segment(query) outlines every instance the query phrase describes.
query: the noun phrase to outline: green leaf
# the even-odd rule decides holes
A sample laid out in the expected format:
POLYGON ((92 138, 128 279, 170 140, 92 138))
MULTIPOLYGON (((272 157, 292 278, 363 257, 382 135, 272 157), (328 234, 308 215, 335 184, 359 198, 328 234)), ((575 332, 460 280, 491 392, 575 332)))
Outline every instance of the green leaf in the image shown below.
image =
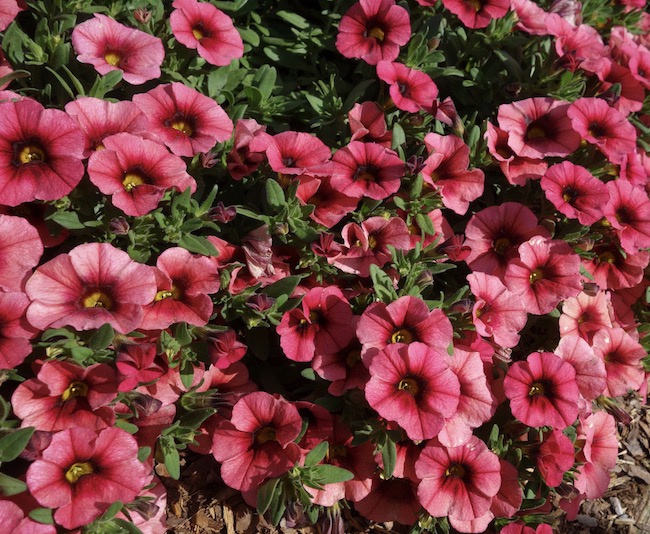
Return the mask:
POLYGON ((305 467, 311 467, 316 465, 322 461, 325 457, 328 451, 329 445, 327 441, 323 441, 310 451, 305 458, 304 463, 305 467))
POLYGON ((131 423, 125 419, 117 419, 116 423, 115 421, 115 426, 133 435, 137 433, 139 429, 135 424, 131 423))
POLYGON ((310 473, 316 482, 323 485, 328 484, 348 481, 354 478, 354 474, 349 471, 340 467, 328 464, 315 465, 310 469, 310 473))
POLYGON ((169 436, 161 436, 159 439, 160 448, 163 456, 165 466, 171 477, 177 481, 180 477, 180 457, 173 438, 169 436))
POLYGON ((119 526, 128 534, 143 534, 141 530, 133 523, 127 520, 118 518, 113 520, 114 523, 119 526))
POLYGON ((392 282, 392 281, 385 272, 373 263, 370 267, 370 274, 373 282, 373 286, 377 297, 385 303, 389 303, 399 299, 392 282))
POLYGON ((116 501, 109 506, 105 513, 101 516, 100 521, 108 521, 113 519, 122 509, 124 505, 121 501, 116 501))
POLYGON ((201 254, 207 256, 212 256, 216 257, 219 253, 212 243, 207 238, 184 233, 179 240, 178 245, 193 253, 201 254))
POLYGON ((115 332, 112 326, 108 323, 101 326, 90 338, 88 343, 91 348, 95 350, 101 350, 109 347, 113 340, 115 336, 115 332))
POLYGON ((275 68, 268 65, 269 64, 263 64, 255 75, 253 82, 259 90, 264 101, 269 99, 273 92, 277 78, 277 72, 275 68))
POLYGON ((275 179, 270 179, 266 181, 266 196, 268 204, 274 209, 278 210, 286 205, 286 199, 282 188, 275 179))
POLYGON ((289 12, 282 10, 276 12, 276 15, 285 21, 299 29, 305 30, 309 28, 310 26, 309 22, 304 18, 294 13, 289 12))
POLYGON ((384 474, 386 478, 392 477, 395 468, 397 452, 395 442, 387 436, 381 452, 384 469, 384 474))
POLYGON ((120 82, 123 76, 123 72, 120 69, 116 70, 110 71, 103 76, 98 76, 93 86, 88 93, 88 96, 99 98, 103 98, 106 94, 115 88, 120 82))
POLYGON ((22 451, 24 450, 35 430, 33 427, 28 427, 10 431, 10 433, 0 438, 0 462, 9 462, 17 458, 22 451))
POLYGON ((7 475, 3 473, 0 473, 0 493, 5 496, 11 496, 19 494, 25 492, 27 488, 26 484, 20 480, 7 475))
POLYGON ((406 142, 406 135, 401 125, 397 122, 393 124, 392 135, 392 141, 391 145, 393 149, 405 144, 406 142))
POLYGON ((24 78, 28 78, 32 75, 29 71, 23 70, 16 70, 4 76, 0 77, 0 86, 7 84, 12 81, 18 79, 24 78))
POLYGON ((428 235, 435 235, 435 229, 431 220, 427 215, 420 213, 416 214, 416 220, 418 227, 424 231, 428 235))
POLYGON ((150 456, 152 451, 151 447, 145 446, 139 448, 137 457, 139 461, 144 463, 150 456))
POLYGON ((47 508, 36 508, 29 512, 29 518, 39 523, 44 524, 54 524, 52 510, 47 508))
POLYGON ((47 220, 51 220, 63 227, 70 230, 79 230, 85 228, 84 224, 80 221, 78 214, 75 212, 59 211, 61 212, 56 212, 51 215, 47 217, 47 220))
POLYGON ((298 285, 300 281, 305 275, 293 275, 281 279, 268 286, 264 287, 261 292, 272 298, 278 298, 283 295, 290 297, 298 285))
POLYGON ((265 483, 259 488, 257 498, 257 510, 260 516, 265 514, 274 499, 278 485, 281 479, 279 478, 274 478, 265 483))
POLYGON ((187 323, 181 322, 175 326, 174 331, 174 337, 182 347, 190 344, 194 339, 191 334, 187 323))
POLYGON ((194 410, 185 414, 178 420, 181 427, 185 428, 189 428, 195 430, 199 428, 201 424, 217 411, 213 408, 205 408, 207 409, 194 410))
POLYGON ((192 385, 194 378, 194 365, 190 361, 185 362, 180 371, 180 375, 182 384, 184 385, 186 389, 190 389, 192 385))

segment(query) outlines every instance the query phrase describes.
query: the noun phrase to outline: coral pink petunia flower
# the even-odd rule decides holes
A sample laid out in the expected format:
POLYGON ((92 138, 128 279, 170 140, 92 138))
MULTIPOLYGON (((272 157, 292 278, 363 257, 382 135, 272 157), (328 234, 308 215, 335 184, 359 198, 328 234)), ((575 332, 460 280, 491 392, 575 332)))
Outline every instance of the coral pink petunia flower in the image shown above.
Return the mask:
POLYGON ((216 293, 219 289, 220 280, 211 258, 192 254, 185 249, 178 247, 172 247, 160 254, 156 262, 156 277, 158 290, 152 302, 144 307, 144 313, 140 328, 147 330, 164 329, 175 323, 185 322, 191 325, 202 326, 208 323, 213 310, 213 304, 209 294, 216 293))
POLYGON ((503 384, 506 397, 510 400, 510 405, 513 416, 528 426, 535 427, 549 426, 561 430, 574 423, 578 415, 578 408, 579 390, 576 381, 576 374, 573 367, 555 354, 544 352, 534 352, 524 361, 515 362, 508 371, 503 384))
POLYGON ((151 134, 162 141, 175 155, 191 157, 199 153, 209 151, 216 143, 228 140, 233 132, 233 123, 224 110, 214 100, 179 82, 157 86, 148 92, 134 95, 132 100, 148 118, 151 134))
POLYGON ((367 101, 369 102, 356 103, 348 114, 348 119, 351 132, 351 141, 375 142, 390 149, 392 137, 392 132, 387 130, 385 114, 383 108, 376 102, 367 101))
POLYGON ((508 266, 504 278, 507 288, 520 297, 529 313, 541 315, 551 312, 563 299, 577 296, 582 290, 580 275, 581 259, 564 240, 549 240, 540 236, 536 236, 519 246, 519 258, 513 260, 508 266))
POLYGON ((26 320, 25 315, 30 302, 26 295, 21 292, 0 292, 0 369, 12 369, 23 363, 24 359, 32 352, 32 345, 30 340, 37 335, 37 331, 29 326, 26 320))
POLYGON ((358 0, 343 16, 339 25, 336 43, 337 50, 344 56, 350 58, 359 58, 371 65, 375 65, 381 60, 394 61, 399 54, 399 49, 409 41, 411 32, 410 20, 408 11, 400 6, 396 5, 395 0, 358 0))
POLYGON ((606 328, 596 332, 593 338, 593 348, 595 355, 604 362, 606 373, 606 386, 604 394, 610 397, 624 396, 630 390, 638 391, 646 378, 641 361, 647 354, 641 344, 633 338, 622 328, 606 328))
POLYGON ((503 347, 510 348, 515 347, 518 343, 520 338, 519 333, 527 323, 527 311, 522 299, 508 290, 498 277, 479 272, 475 272, 467 276, 471 291, 476 300, 472 310, 473 322, 478 334, 484 337, 492 337, 496 343, 503 347))
POLYGON ((369 368, 371 378, 366 385, 365 394, 368 403, 385 419, 396 422, 403 428, 410 439, 415 440, 430 439, 438 435, 444 424, 446 418, 450 418, 456 413, 459 401, 460 387, 458 378, 450 368, 450 358, 444 348, 435 349, 423 343, 416 342, 408 344, 392 344, 377 353, 373 358, 369 368))
MULTIPOLYGON (((355 337, 347 346, 334 353, 317 353, 312 363, 312 366, 316 373, 323 378, 331 382, 328 388, 328 392, 335 396, 341 396, 348 390, 355 388, 363 390, 369 378, 369 373, 361 358, 361 345, 355 337)), ((358 321, 358 317, 354 316, 354 324, 356 325, 358 321)))
POLYGON ((483 272, 497 276, 503 280, 508 264, 514 259, 518 257, 518 247, 524 242, 536 235, 548 236, 548 231, 538 224, 537 218, 531 210, 522 204, 513 202, 506 202, 498 206, 490 206, 474 214, 467 224, 465 233, 466 237, 465 245, 470 248, 470 252, 465 261, 472 270, 483 272))
POLYGON ((619 440, 617 436, 615 420, 613 416, 604 412, 597 412, 580 421, 578 429, 577 443, 582 445, 582 449, 578 456, 578 460, 585 463, 578 467, 574 484, 577 490, 584 494, 590 499, 598 498, 604 494, 610 482, 610 472, 617 463, 619 440))
POLYGON ((127 333, 139 326, 143 314, 142 306, 153 301, 156 293, 155 277, 151 268, 135 262, 124 252, 107 243, 88 243, 76 247, 67 254, 61 254, 38 268, 27 282, 26 292, 32 302, 27 312, 28 321, 35 327, 41 329, 71 326, 78 330, 94 329, 108 323, 121 333, 127 333))
POLYGON ((621 163, 626 155, 634 151, 636 147, 636 131, 634 127, 621 112, 610 106, 605 100, 598 98, 580 98, 571 104, 566 112, 575 131, 579 133, 581 137, 589 143, 593 144, 613 163, 621 163))
POLYGON ((109 428, 97 431, 81 427, 61 431, 54 435, 50 444, 43 452, 41 459, 35 461, 27 470, 26 480, 29 491, 42 506, 55 509, 54 520, 67 529, 74 529, 90 523, 106 511, 113 502, 120 501, 126 503, 133 501, 143 488, 146 481, 146 468, 138 459, 138 444, 133 436, 120 428, 109 428))
POLYGON ((421 172, 425 183, 441 192, 443 204, 459 215, 464 215, 469 207, 469 203, 477 199, 483 194, 484 186, 484 173, 479 169, 468 170, 470 149, 461 139, 454 135, 441 135, 429 132, 424 139, 429 155, 421 172))
POLYGON ((208 2, 199 2, 195 0, 175 0, 172 4, 173 10, 170 16, 170 24, 174 37, 182 44, 191 49, 197 49, 199 55, 212 65, 221 66, 229 65, 232 60, 242 57, 244 49, 242 38, 234 26, 232 19, 227 15, 208 2))
POLYGON ((567 161, 563 161, 550 167, 542 178, 540 184, 545 193, 547 199, 563 214, 572 219, 577 219, 582 225, 589 226, 600 220, 603 216, 602 209, 609 199, 609 195, 606 185, 594 176, 585 168, 567 161))
POLYGON ((0 214, 0 289, 9 292, 23 290, 26 280, 31 274, 33 268, 38 264, 44 249, 38 232, 25 218, 0 214))
POLYGON ((629 254, 635 254, 642 249, 650 247, 650 199, 645 191, 624 180, 614 180, 606 183, 609 194, 609 201, 603 208, 604 214, 607 220, 615 230, 624 251, 629 254))
POLYGON ((459 17, 462 23, 469 28, 478 29, 487 27, 492 20, 504 17, 508 12, 510 8, 510 0, 443 0, 444 7, 459 17))
POLYGON ((152 343, 145 343, 136 345, 125 345, 123 349, 117 354, 116 361, 116 365, 119 375, 119 382, 118 391, 125 392, 133 390, 141 383, 149 383, 155 381, 165 373, 165 369, 155 362, 157 354, 156 345, 152 343))
POLYGON ((81 97, 65 105, 66 113, 74 118, 79 125, 86 138, 84 156, 88 157, 94 151, 104 148, 103 139, 111 135, 125 132, 144 137, 148 137, 148 121, 146 117, 133 102, 127 101, 109 102, 101 99, 90 97, 81 97))
POLYGON ((410 68, 400 63, 383 60, 376 64, 378 78, 389 85, 389 93, 395 105, 398 109, 413 113, 423 110, 430 111, 433 103, 438 95, 438 88, 431 78, 424 72, 410 68))
POLYGON ((212 455, 221 463, 221 475, 224 482, 235 490, 246 491, 258 488, 266 478, 277 477, 285 473, 294 466, 300 457, 300 449, 294 441, 300 433, 302 426, 302 419, 296 407, 281 397, 276 397, 264 392, 255 392, 242 397, 233 408, 231 421, 224 421, 213 433, 212 455))
POLYGON ((607 54, 602 38, 597 30, 590 25, 582 24, 575 26, 556 13, 551 13, 545 19, 547 33, 555 37, 555 50, 560 59, 559 63, 561 67, 573 71, 585 64, 595 60, 602 60, 607 54))
POLYGON ((22 203, 37 200, 57 200, 71 192, 80 181, 84 173, 84 167, 82 162, 84 137, 76 122, 64 112, 56 109, 46 109, 33 99, 0 103, 0 205, 15 206, 22 203))
POLYGON ((104 364, 95 364, 86 368, 67 362, 53 361, 42 364, 35 378, 28 379, 17 387, 12 397, 12 406, 15 413, 22 421, 22 426, 33 426, 39 430, 56 431, 77 426, 82 426, 93 429, 97 429, 111 426, 115 420, 115 412, 108 406, 116 397, 118 392, 114 368, 104 364))
POLYGON ((240 119, 236 121, 234 136, 234 145, 231 151, 227 156, 226 160, 228 172, 234 180, 239 180, 255 171, 265 159, 265 147, 258 152, 250 149, 250 143, 256 137, 264 133, 266 129, 266 125, 261 125, 253 119, 240 119))
POLYGON ((3 521, 3 527, 8 532, 15 534, 56 534, 57 530, 56 526, 52 524, 48 525, 34 521, 29 516, 27 510, 24 510, 14 502, 7 500, 0 500, 0 515, 3 521))
POLYGON ((572 335, 578 335, 587 341, 590 342, 594 334, 601 329, 612 327, 612 322, 614 315, 610 299, 609 293, 604 291, 600 291, 594 296, 582 292, 574 298, 567 298, 562 305, 562 313, 559 320, 560 334, 562 337, 572 335))
POLYGON ((582 396, 588 400, 593 400, 602 394, 606 386, 606 372, 604 360, 595 355, 591 346, 583 339, 576 335, 569 335, 561 338, 559 343, 554 352, 564 360, 572 365, 576 373, 576 382, 582 396))
POLYGON ((394 477, 387 479, 383 479, 379 475, 375 475, 372 480, 371 491, 366 497, 354 505, 356 511, 366 518, 380 523, 394 521, 404 525, 412 525, 417 522, 421 509, 417 496, 417 482, 411 478, 400 478, 394 477))
POLYGON ((493 497, 497 494, 501 485, 501 468, 498 456, 488 449, 485 443, 473 435, 466 444, 456 447, 444 447, 435 440, 429 441, 422 451, 415 465, 416 474, 421 480, 418 489, 418 498, 423 507, 434 517, 443 517, 447 516, 463 521, 467 521, 479 518, 489 511, 493 497))
POLYGON ((405 168, 403 162, 394 151, 375 143, 365 143, 357 141, 353 141, 346 146, 338 150, 333 156, 332 175, 330 182, 332 187, 345 195, 358 199, 366 197, 376 200, 382 200, 397 192, 401 185, 401 179, 404 175, 405 168))
POLYGON ((8 27, 18 14, 20 12, 27 9, 27 6, 23 0, 0 0, 0 31, 4 31, 8 27))
POLYGON ((575 464, 574 443, 559 430, 553 430, 546 434, 542 442, 534 447, 536 453, 534 455, 537 467, 545 482, 550 487, 556 487, 561 484, 565 473, 575 464))
POLYGON ((535 159, 542 159, 548 157, 563 157, 569 155, 579 147, 581 139, 579 134, 573 128, 567 114, 569 106, 567 102, 555 100, 549 97, 536 97, 500 105, 498 112, 498 127, 508 132, 508 145, 517 156, 535 159))
POLYGON ((71 40, 79 62, 92 64, 98 73, 103 75, 114 70, 121 70, 125 81, 131 84, 138 85, 150 80, 159 78, 161 74, 160 67, 165 56, 164 48, 161 39, 136 29, 128 27, 103 14, 95 13, 94 18, 77 25, 72 32, 71 40))
POLYGON ((312 220, 328 228, 335 226, 343 217, 354 210, 357 206, 359 199, 343 193, 332 185, 332 180, 330 176, 324 176, 320 177, 303 175, 300 180, 296 194, 301 203, 315 206, 314 211, 309 216, 312 220))
POLYGON ((148 214, 156 208, 167 190, 175 189, 182 191, 189 188, 192 193, 196 190, 196 182, 187 172, 186 164, 180 157, 170 153, 162 144, 128 133, 119 133, 103 139, 105 149, 92 153, 88 162, 88 174, 91 181, 103 194, 110 195, 114 206, 120 209, 127 215, 136 217, 148 214))
POLYGON ((452 324, 441 309, 435 309, 430 312, 424 300, 411 296, 403 296, 388 305, 382 302, 376 302, 367 307, 360 318, 356 331, 358 339, 363 344, 363 355, 370 349, 381 350, 391 344, 397 343, 408 344, 414 342, 421 342, 437 350, 446 350, 452 341, 452 324))
POLYGON ((642 281, 645 270, 650 261, 650 252, 642 251, 636 254, 623 254, 615 243, 596 245, 593 250, 596 256, 593 260, 588 262, 583 259, 583 266, 593 277, 595 283, 602 289, 616 290, 635 287, 642 281))
POLYGON ((280 344, 286 356, 292 360, 302 362, 311 361, 316 353, 328 354, 343 348, 354 338, 354 325, 352 309, 350 305, 339 288, 335 286, 311 288, 302 299, 301 306, 285 312, 280 323, 277 327, 277 331, 280 336, 280 344))
POLYGON ((251 142, 249 148, 253 151, 265 151, 270 166, 272 170, 283 175, 320 175, 331 157, 330 148, 316 136, 308 133, 289 130, 272 136, 267 134, 258 135, 251 142))

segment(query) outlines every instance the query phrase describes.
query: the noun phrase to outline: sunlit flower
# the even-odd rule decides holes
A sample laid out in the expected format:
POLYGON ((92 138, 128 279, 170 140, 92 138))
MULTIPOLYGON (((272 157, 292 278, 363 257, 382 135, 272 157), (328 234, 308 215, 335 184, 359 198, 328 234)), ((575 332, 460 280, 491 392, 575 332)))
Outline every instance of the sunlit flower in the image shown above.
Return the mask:
POLYGON ((37 336, 37 331, 29 326, 24 315, 30 302, 23 292, 0 292, 0 369, 12 369, 21 364, 32 351, 31 339, 37 336))
POLYGON ((444 7, 456 15, 466 27, 477 29, 487 27, 492 20, 502 18, 508 13, 510 6, 510 0, 443 0, 444 7))
POLYGON ((142 31, 128 27, 103 14, 95 13, 93 18, 79 24, 74 29, 71 36, 72 44, 77 54, 77 58, 79 62, 92 64, 99 74, 103 75, 114 70, 122 70, 124 81, 136 85, 142 84, 149 80, 160 78, 161 73, 160 68, 165 55, 163 44, 160 39, 142 31))
POLYGON ((438 88, 431 78, 424 72, 410 68, 400 63, 383 60, 376 63, 377 77, 389 85, 389 93, 396 107, 402 110, 415 113, 421 110, 431 111, 433 102, 438 95, 438 88))
POLYGON ((641 344, 621 328, 606 328, 596 332, 593 338, 593 348, 595 355, 604 362, 606 373, 606 382, 605 395, 612 397, 624 395, 631 390, 637 391, 646 378, 641 361, 647 354, 641 344))
POLYGON ((25 218, 0 214, 0 289, 7 292, 23 290, 26 280, 31 274, 33 268, 38 264, 44 249, 37 230, 25 218))

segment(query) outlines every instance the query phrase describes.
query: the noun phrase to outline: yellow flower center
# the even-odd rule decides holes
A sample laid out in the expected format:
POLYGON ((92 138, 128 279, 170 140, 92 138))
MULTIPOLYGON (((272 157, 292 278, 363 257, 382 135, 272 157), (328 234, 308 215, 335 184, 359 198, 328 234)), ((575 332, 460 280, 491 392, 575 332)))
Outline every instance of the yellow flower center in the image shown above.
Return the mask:
POLYGON ((602 262, 606 262, 612 264, 616 262, 616 258, 614 254, 610 251, 606 251, 604 252, 598 256, 598 260, 602 263, 602 262))
POLYGON ((94 469, 91 463, 87 462, 82 462, 80 463, 75 463, 65 472, 65 477, 70 484, 75 484, 82 476, 94 473, 94 469))
POLYGON ((104 56, 105 61, 109 64, 113 66, 118 66, 121 60, 121 56, 116 52, 112 51, 107 51, 104 56))
POLYGON ((465 469, 462 465, 456 464, 452 464, 445 472, 445 476, 449 477, 453 477, 462 478, 465 474, 465 469))
POLYGON ((372 38, 374 38, 380 42, 384 42, 383 41, 385 37, 385 32, 379 27, 375 26, 368 31, 367 35, 372 38))
POLYGON ((543 396, 545 393, 545 389, 543 384, 538 382, 533 384, 532 385, 529 391, 528 395, 531 396, 543 396))
POLYGON ((171 123, 171 128, 183 133, 190 137, 193 135, 193 129, 189 121, 185 120, 176 120, 171 123))
POLYGON ((155 297, 154 301, 159 301, 170 298, 176 300, 180 299, 181 293, 180 289, 173 285, 170 290, 164 290, 158 291, 155 297))
POLYGON ((473 7, 476 12, 479 12, 482 8, 482 2, 479 0, 468 0, 468 4, 469 3, 471 7, 473 7))
POLYGON ((500 255, 503 255, 507 249, 511 246, 511 242, 507 237, 503 237, 494 241, 493 246, 496 253, 500 255))
POLYGON ((138 174, 134 173, 127 173, 124 177, 122 183, 124 187, 125 191, 130 192, 138 186, 143 185, 145 182, 142 177, 138 174))
POLYGON ((200 41, 204 36, 201 30, 197 27, 196 27, 192 29, 192 33, 195 38, 200 41))
POLYGON ((255 442, 259 445, 266 443, 266 442, 276 440, 276 431, 272 428, 267 426, 262 428, 258 433, 257 431, 255 438, 255 442))
POLYGON ((539 280, 541 280, 544 276, 543 270, 539 268, 537 268, 532 271, 529 277, 529 282, 532 284, 539 280))
POLYGON ((526 139, 528 140, 545 138, 546 136, 545 130, 538 126, 533 126, 528 129, 526 133, 526 139))
POLYGON ((82 301, 83 308, 103 308, 110 309, 112 306, 112 302, 109 296, 104 293, 100 291, 96 290, 84 297, 82 301))
POLYGON ((403 378, 398 384, 398 390, 404 391, 414 397, 418 394, 419 390, 418 384, 416 380, 412 378, 403 378))
POLYGON ((87 397, 88 391, 88 386, 84 382, 78 381, 73 381, 63 393, 62 392, 61 399, 62 401, 66 401, 71 398, 78 397, 87 397))
POLYGON ((45 152, 39 147, 35 145, 27 144, 21 148, 18 154, 17 159, 21 164, 27 164, 35 162, 41 162, 45 161, 46 157, 45 152))
POLYGON ((368 248, 371 250, 373 250, 377 245, 378 244, 376 239, 374 236, 370 235, 368 238, 368 248))
POLYGON ((413 342, 413 336, 409 330, 405 329, 399 329, 392 334, 390 340, 391 343, 402 343, 407 344, 413 342))

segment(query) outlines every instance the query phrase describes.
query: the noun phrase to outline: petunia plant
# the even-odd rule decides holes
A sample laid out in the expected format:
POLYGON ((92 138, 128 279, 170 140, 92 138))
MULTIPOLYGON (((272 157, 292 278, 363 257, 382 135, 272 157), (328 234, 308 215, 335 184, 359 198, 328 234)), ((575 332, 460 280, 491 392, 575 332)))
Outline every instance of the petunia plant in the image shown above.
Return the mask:
POLYGON ((178 510, 167 504, 167 490, 198 460, 218 474, 207 491, 229 489, 272 524, 331 532, 356 532, 390 521, 397 532, 550 534, 561 516, 574 520, 584 500, 604 496, 614 469, 629 397, 648 397, 650 276, 650 20, 644 1, 510 0, 233 0, 116 0, 0 0, 0 514, 5 528, 18 532, 167 533, 178 510))

